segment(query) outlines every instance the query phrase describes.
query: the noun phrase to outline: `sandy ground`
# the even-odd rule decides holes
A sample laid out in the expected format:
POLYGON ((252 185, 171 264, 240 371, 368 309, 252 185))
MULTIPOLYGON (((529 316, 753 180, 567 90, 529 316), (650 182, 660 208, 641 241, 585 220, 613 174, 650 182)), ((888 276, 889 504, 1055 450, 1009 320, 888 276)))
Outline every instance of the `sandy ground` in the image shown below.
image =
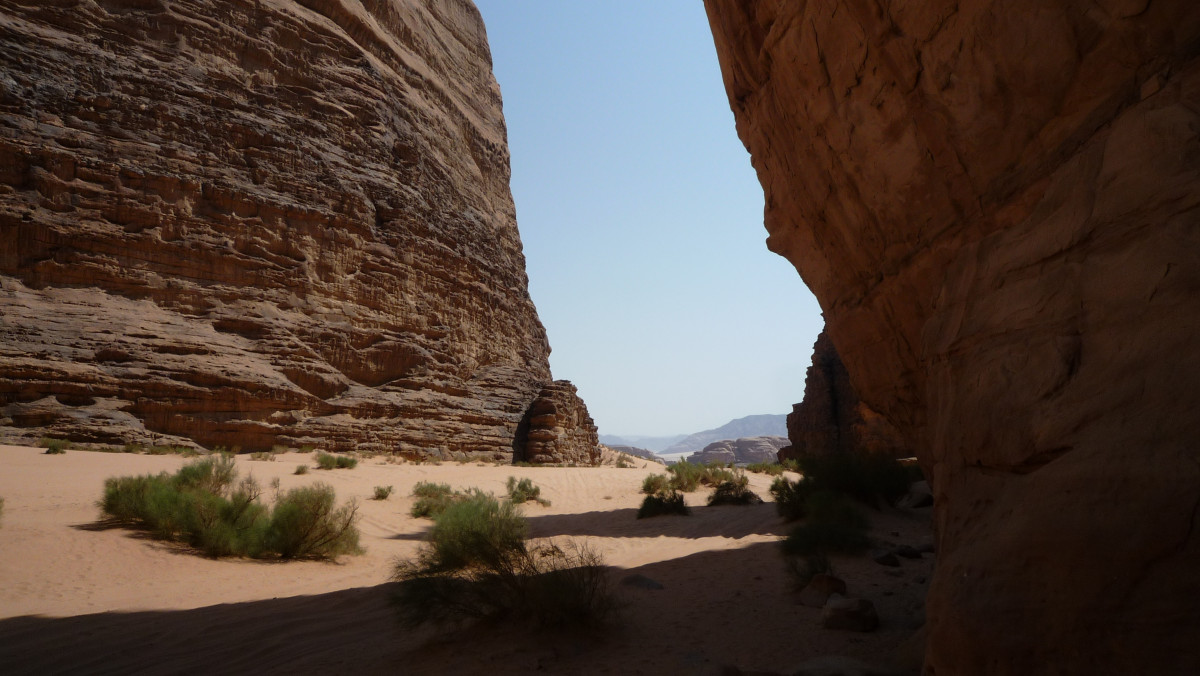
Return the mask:
MULTIPOLYGON (((647 462, 636 468, 531 468, 468 464, 386 464, 381 458, 362 460, 356 469, 292 474, 298 464, 314 464, 309 454, 289 453, 270 462, 238 457, 239 471, 252 474, 264 486, 277 477, 283 489, 323 481, 335 486, 339 500, 358 499, 364 554, 332 563, 211 560, 127 530, 99 528, 96 504, 105 477, 176 470, 185 458, 75 451, 48 456, 40 449, 0 446, 0 496, 6 500, 0 525, 0 672, 11 674, 255 673, 440 674, 716 674, 722 665, 783 672, 817 655, 848 655, 887 665, 920 626, 922 601, 933 564, 931 556, 889 570, 865 557, 834 557, 835 571, 848 582, 849 594, 874 601, 882 627, 869 635, 821 629, 819 610, 797 605, 775 543, 787 531, 769 500, 770 476, 750 474, 752 488, 769 502, 753 507, 706 507, 707 489, 686 496, 694 515, 635 519, 643 477, 663 468, 647 462), (426 480, 502 493, 506 478, 513 476, 532 478, 552 505, 524 507, 534 537, 581 538, 603 553, 624 608, 611 628, 583 633, 545 633, 526 626, 402 629, 387 602, 392 560, 413 555, 431 522, 408 516, 411 486, 426 480), (620 583, 635 572, 663 584, 660 591, 620 583), (395 486, 389 501, 371 500, 374 486, 395 486)), ((916 544, 929 539, 929 514, 925 511, 873 513, 875 539, 892 544, 916 544)))

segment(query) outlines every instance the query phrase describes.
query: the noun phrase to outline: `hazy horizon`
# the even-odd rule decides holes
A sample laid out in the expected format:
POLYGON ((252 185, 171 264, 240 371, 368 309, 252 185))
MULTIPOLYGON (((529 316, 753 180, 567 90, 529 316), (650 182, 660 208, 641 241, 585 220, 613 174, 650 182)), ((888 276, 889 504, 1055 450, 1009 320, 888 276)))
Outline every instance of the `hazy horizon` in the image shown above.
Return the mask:
POLYGON ((823 324, 818 306, 790 263, 766 250, 762 190, 734 127, 703 5, 690 0, 578 2, 476 0, 486 26, 504 104, 512 166, 512 186, 533 298, 550 339, 553 376, 574 381, 604 435, 663 436, 709 429, 743 416, 789 410, 803 396, 803 382, 813 343, 823 324))

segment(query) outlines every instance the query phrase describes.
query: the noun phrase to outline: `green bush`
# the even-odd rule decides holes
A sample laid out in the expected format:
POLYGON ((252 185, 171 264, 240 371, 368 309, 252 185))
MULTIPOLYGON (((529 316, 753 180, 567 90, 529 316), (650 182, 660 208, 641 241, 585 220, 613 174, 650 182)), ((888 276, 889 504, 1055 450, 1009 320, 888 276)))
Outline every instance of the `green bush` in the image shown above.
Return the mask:
POLYGON ((647 495, 653 495, 669 491, 669 477, 661 474, 653 474, 645 477, 642 485, 641 492, 647 495))
POLYGON ((834 491, 820 490, 807 495, 804 510, 808 522, 794 528, 781 545, 786 556, 806 556, 828 553, 856 554, 866 549, 871 545, 867 533, 871 523, 858 507, 847 497, 834 491))
POLYGON ((748 478, 743 474, 732 480, 723 481, 718 484, 713 494, 709 496, 708 506, 727 505, 745 505, 762 503, 762 499, 748 488, 748 478))
POLYGON ((69 441, 64 439, 56 439, 45 437, 39 440, 39 445, 46 448, 45 454, 64 454, 71 445, 69 441))
POLYGON ((637 513, 638 519, 671 514, 690 515, 690 511, 685 503, 683 494, 676 490, 652 495, 646 495, 637 513))
POLYGON ((499 501, 493 496, 476 491, 449 505, 437 516, 429 537, 429 547, 421 563, 425 571, 444 571, 481 566, 494 567, 511 552, 523 549, 529 526, 512 503, 499 501))
POLYGON ((353 469, 357 464, 357 459, 347 456, 330 454, 323 452, 318 452, 316 458, 317 468, 322 470, 345 469, 353 469))
POLYGON ((792 481, 781 475, 775 479, 770 487, 769 491, 773 497, 776 505, 776 510, 785 521, 794 521, 805 517, 806 511, 806 500, 812 492, 812 484, 803 480, 799 481, 792 481))
POLYGON ((753 463, 746 465, 745 470, 751 472, 765 474, 772 476, 778 476, 782 474, 785 468, 782 464, 776 463, 753 463))
POLYGON ((463 498, 464 494, 453 491, 448 484, 440 484, 429 482, 419 482, 413 486, 412 495, 417 499, 410 511, 411 516, 418 518, 423 517, 433 518, 444 511, 447 507, 463 498))
POLYGON ((670 479, 670 487, 675 490, 685 492, 695 491, 699 486, 700 480, 704 473, 704 469, 701 465, 684 460, 680 461, 668 467, 667 471, 672 475, 670 479))
POLYGON ((599 556, 579 545, 564 549, 552 544, 528 546, 525 541, 528 525, 511 502, 503 502, 475 490, 463 500, 451 505, 436 518, 427 543, 421 548, 415 561, 398 561, 392 578, 401 583, 394 599, 405 624, 417 625, 429 622, 508 617, 553 626, 592 624, 603 620, 614 607, 607 575, 599 556))
POLYGON ((323 484, 304 489, 296 489, 280 497, 272 512, 259 501, 260 489, 251 477, 237 482, 234 461, 228 456, 212 456, 183 466, 177 473, 108 478, 99 505, 104 514, 121 523, 146 529, 156 538, 186 542, 207 555, 262 557, 266 556, 328 558, 357 551, 358 532, 354 525, 356 509, 353 502, 336 510, 333 506, 333 489, 323 484))
POLYGON ((891 504, 907 493, 911 481, 910 471, 894 459, 886 456, 861 453, 836 453, 826 455, 805 457, 799 460, 799 466, 805 480, 811 482, 815 489, 841 492, 871 506, 878 506, 880 502, 891 504))
POLYGON ((510 476, 507 480, 506 488, 509 499, 513 504, 522 504, 528 501, 533 501, 543 506, 550 506, 550 501, 540 498, 540 487, 536 486, 529 478, 523 478, 518 481, 515 477, 510 476))
POLYGON ((292 489, 280 497, 272 513, 266 535, 268 548, 284 558, 322 558, 331 559, 343 554, 359 553, 359 533, 356 527, 357 504, 352 500, 340 507, 335 507, 335 495, 332 487, 322 482, 309 486, 292 489))
POLYGON ((384 500, 388 499, 393 491, 393 487, 389 485, 390 486, 376 486, 374 490, 373 500, 384 500))
POLYGON ((308 465, 302 465, 297 466, 294 471, 294 475, 304 475, 308 473, 309 469, 308 465))

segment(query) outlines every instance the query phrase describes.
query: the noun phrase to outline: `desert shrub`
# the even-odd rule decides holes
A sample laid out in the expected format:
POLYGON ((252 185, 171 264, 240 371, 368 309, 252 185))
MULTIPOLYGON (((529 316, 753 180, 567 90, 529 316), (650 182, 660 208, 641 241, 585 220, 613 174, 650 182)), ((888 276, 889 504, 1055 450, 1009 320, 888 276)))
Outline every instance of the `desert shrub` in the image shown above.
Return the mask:
POLYGON ((294 471, 294 475, 303 475, 308 473, 309 469, 308 465, 302 465, 297 466, 294 471))
POLYGON ((256 482, 248 477, 237 482, 233 459, 225 456, 211 456, 187 465, 174 474, 115 477, 106 480, 104 492, 99 504, 103 513, 116 521, 147 530, 155 538, 187 542, 209 556, 264 556, 331 558, 343 553, 356 552, 358 535, 354 522, 356 508, 353 503, 337 509, 333 507, 333 489, 323 484, 292 491, 280 497, 274 510, 270 511, 259 500, 261 492, 256 482))
POLYGON ((683 494, 675 489, 668 492, 663 492, 652 495, 646 495, 637 513, 638 519, 671 514, 690 515, 690 511, 685 503, 683 494))
POLYGON ((347 456, 331 454, 323 452, 318 452, 316 458, 317 468, 322 470, 345 469, 353 469, 357 464, 357 459, 347 456))
POLYGON ((806 556, 828 553, 856 554, 870 547, 870 540, 866 534, 871 523, 850 498, 833 491, 819 490, 807 496, 804 509, 807 522, 794 528, 782 543, 783 552, 787 556, 806 556))
POLYGON ((335 558, 342 554, 359 553, 359 533, 355 525, 358 505, 352 500, 340 507, 335 507, 335 490, 327 484, 317 483, 311 486, 292 489, 279 498, 272 513, 266 533, 267 547, 284 558, 335 558))
POLYGON ((685 492, 695 491, 699 486, 701 477, 705 474, 705 468, 701 465, 684 460, 680 461, 668 467, 667 471, 672 475, 670 479, 670 487, 675 490, 685 492))
POLYGON ((615 463, 615 467, 623 469, 626 468, 630 468, 635 466, 626 455, 620 454, 617 459, 615 463))
POLYGON ((743 474, 732 480, 723 481, 718 484, 713 494, 708 497, 708 506, 725 505, 745 505, 761 503, 761 498, 749 489, 747 477, 743 474))
POLYGON ((65 452, 70 446, 70 441, 63 439, 56 439, 45 437, 39 440, 39 445, 46 448, 45 454, 65 454, 65 452))
POLYGON ((892 504, 906 493, 911 482, 909 470, 892 458, 876 454, 856 453, 835 453, 825 455, 805 457, 799 460, 800 470, 806 480, 812 483, 815 489, 841 492, 871 506, 877 506, 881 502, 892 504))
POLYGON ((250 459, 256 461, 274 461, 275 459, 274 454, 270 452, 254 452, 250 454, 250 459))
POLYGON ((463 501, 453 504, 438 516, 427 540, 414 561, 398 561, 392 578, 401 583, 395 598, 402 620, 409 625, 443 621, 510 617, 550 626, 592 624, 603 620, 615 606, 601 557, 585 547, 573 544, 564 548, 549 542, 530 546, 525 541, 528 525, 511 502, 502 502, 489 495, 476 491, 463 501))
POLYGON ((429 547, 422 561, 423 568, 428 571, 444 571, 479 566, 494 567, 509 553, 523 548, 529 526, 512 503, 499 501, 493 496, 476 491, 449 505, 437 516, 429 537, 429 547))
POLYGON ((388 499, 393 491, 393 487, 389 485, 390 486, 376 486, 374 490, 373 500, 384 500, 388 499))
POLYGON ((745 470, 751 472, 765 474, 772 476, 778 476, 782 474, 784 470, 784 465, 777 463, 753 463, 746 465, 745 470))
POLYGON ((443 512, 450 505, 460 500, 463 494, 454 492, 448 484, 440 484, 429 482, 419 482, 413 486, 412 496, 417 498, 410 511, 411 516, 419 518, 424 517, 432 518, 443 512))
POLYGON ((653 474, 645 477, 642 485, 641 492, 647 495, 653 495, 669 491, 669 477, 661 474, 653 474))
POLYGON ((529 501, 533 501, 543 506, 550 506, 550 501, 540 498, 540 487, 536 486, 529 478, 522 478, 518 481, 515 477, 510 476, 507 480, 506 485, 506 490, 510 501, 514 504, 522 504, 529 501))
POLYGON ((785 557, 785 566, 788 574, 792 581, 793 589, 798 591, 807 586, 815 575, 820 574, 834 575, 834 568, 826 555, 818 551, 818 552, 804 556, 791 556, 785 557))
POLYGON ((806 500, 812 492, 812 484, 803 480, 799 481, 792 481, 781 475, 775 479, 770 487, 769 491, 773 497, 776 505, 776 510, 785 521, 794 521, 805 517, 806 511, 806 500))
POLYGON ((780 462, 780 464, 785 471, 789 471, 797 473, 801 471, 798 461, 794 458, 788 458, 780 462))

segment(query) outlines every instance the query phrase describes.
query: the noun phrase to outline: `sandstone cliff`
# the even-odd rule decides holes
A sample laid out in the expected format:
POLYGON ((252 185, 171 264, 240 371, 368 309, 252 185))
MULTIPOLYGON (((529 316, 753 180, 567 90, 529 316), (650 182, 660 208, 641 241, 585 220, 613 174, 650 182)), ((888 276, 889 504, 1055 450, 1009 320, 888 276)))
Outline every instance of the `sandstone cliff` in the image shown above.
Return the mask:
POLYGON ((45 434, 102 443, 159 439, 254 449, 301 442, 429 456, 474 455, 511 458, 518 425, 550 379, 547 339, 530 300, 511 195, 505 127, 482 20, 469 0, 233 0, 217 3, 188 0, 64 0, 55 3, 0 3, 0 439, 24 442, 45 434))
POLYGON ((909 457, 911 453, 898 430, 882 416, 860 400, 850 383, 848 374, 827 334, 824 330, 814 343, 812 365, 807 369, 803 401, 794 405, 792 413, 787 416, 789 446, 779 449, 778 460, 797 459, 806 455, 824 455, 836 453, 862 453, 881 454, 896 457, 909 457))
POLYGON ((928 600, 927 673, 1190 673, 1200 670, 1200 617, 1192 606, 1200 593, 1200 447, 1200 138, 1200 6, 1193 1, 946 0, 923 3, 706 0, 729 100, 765 192, 768 247, 791 260, 822 304, 831 338, 861 399, 896 423, 919 454, 935 490, 939 562, 928 600))

